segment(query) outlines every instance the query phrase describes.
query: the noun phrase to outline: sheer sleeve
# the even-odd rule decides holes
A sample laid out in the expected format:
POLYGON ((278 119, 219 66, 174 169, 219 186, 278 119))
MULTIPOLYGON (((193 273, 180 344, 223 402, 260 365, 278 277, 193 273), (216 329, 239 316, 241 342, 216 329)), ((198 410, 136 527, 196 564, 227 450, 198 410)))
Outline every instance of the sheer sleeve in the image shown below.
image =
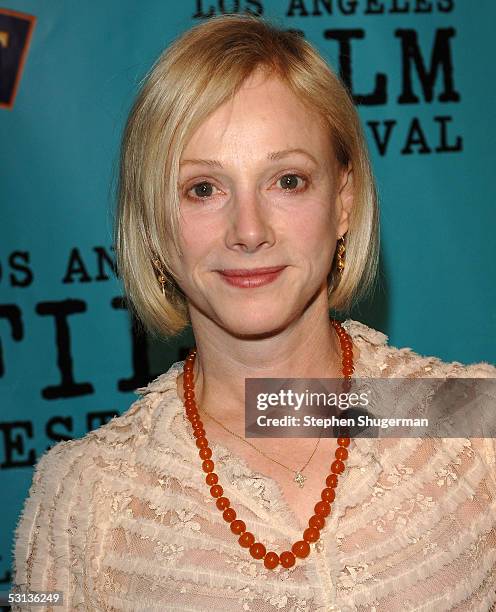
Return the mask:
MULTIPOLYGON (((131 477, 137 450, 147 447, 152 420, 148 398, 140 398, 131 405, 127 412, 80 439, 61 442, 44 454, 37 463, 30 489, 14 534, 13 557, 14 585, 24 590, 37 591, 60 591, 63 595, 63 606, 36 606, 35 611, 90 610, 108 610, 100 584, 102 559, 106 550, 106 534, 128 497, 122 492, 121 477, 131 477)), ((28 610, 30 606, 22 605, 13 610, 28 610)))
MULTIPOLYGON (((53 610, 64 610, 87 609, 90 598, 85 597, 81 579, 84 575, 83 554, 84 547, 78 539, 81 535, 79 521, 83 522, 83 510, 86 504, 81 498, 79 485, 81 478, 85 444, 80 440, 59 443, 42 456, 36 466, 31 487, 15 532, 14 555, 14 584, 24 590, 41 591, 60 591, 63 595, 63 606, 58 606, 53 610)), ((46 607, 37 606, 36 610, 52 610, 52 606, 46 607)), ((29 610, 29 606, 19 606, 13 610, 29 610)))

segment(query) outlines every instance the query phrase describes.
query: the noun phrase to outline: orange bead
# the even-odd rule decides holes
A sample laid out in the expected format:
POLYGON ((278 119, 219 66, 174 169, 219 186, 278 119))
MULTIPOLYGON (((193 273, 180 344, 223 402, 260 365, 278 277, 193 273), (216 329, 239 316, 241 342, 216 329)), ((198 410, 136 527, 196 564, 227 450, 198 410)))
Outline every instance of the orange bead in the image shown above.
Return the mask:
POLYGON ((309 526, 319 530, 323 529, 325 525, 325 518, 321 516, 317 515, 313 515, 309 520, 308 525, 309 523, 309 526))
POLYGON ((234 521, 236 518, 236 513, 234 509, 229 507, 230 508, 225 509, 223 513, 223 517, 225 521, 230 523, 234 521))
POLYGON ((230 506, 230 501, 228 498, 224 497, 219 497, 216 502, 216 505, 219 510, 224 510, 230 506))
MULTIPOLYGON (((214 463, 212 460, 208 459, 209 460, 204 460, 202 464, 202 468, 204 472, 212 472, 214 469, 214 463)), ((198 441, 200 439, 199 437, 198 441)))
POLYGON ((279 565, 279 555, 272 551, 265 553, 264 560, 264 566, 268 569, 273 569, 279 565))
POLYGON ((200 458, 204 460, 206 459, 210 459, 212 455, 212 450, 208 447, 206 447, 199 450, 199 454, 200 458))
POLYGON ((266 552, 266 548, 263 544, 259 542, 255 542, 255 543, 251 545, 249 551, 252 557, 256 559, 261 559, 265 556, 266 552))
POLYGON ((196 440, 196 446, 199 448, 204 448, 204 447, 208 446, 208 441, 205 437, 201 437, 196 440))
POLYGON ((213 473, 208 473, 205 479, 207 485, 211 486, 218 483, 218 476, 217 474, 212 472, 213 473))
POLYGON ((302 540, 294 543, 292 547, 292 551, 295 556, 299 558, 303 558, 307 557, 310 552, 310 547, 307 541, 302 540))
MULTIPOLYGON (((198 407, 195 402, 194 367, 196 348, 190 351, 185 361, 183 372, 184 405, 187 419, 191 422, 196 445, 199 450, 199 455, 202 460, 202 469, 206 473, 205 481, 210 487, 210 493, 216 500, 216 506, 223 514, 224 520, 229 523, 231 531, 238 536, 240 546, 248 548, 252 557, 256 559, 263 559, 266 569, 273 569, 280 565, 286 568, 292 567, 296 561, 296 557, 305 558, 310 554, 309 542, 316 542, 320 537, 320 530, 325 526, 326 518, 331 512, 331 504, 335 498, 335 489, 338 483, 338 476, 345 468, 344 462, 348 457, 347 447, 351 444, 348 429, 341 430, 341 436, 338 440, 338 447, 335 452, 335 459, 331 466, 331 472, 326 479, 326 485, 321 494, 322 499, 314 507, 315 514, 309 518, 308 527, 303 534, 303 539, 294 543, 290 551, 286 550, 279 555, 273 551, 267 552, 263 544, 255 541, 255 535, 247 531, 244 521, 237 519, 235 510, 230 507, 230 500, 223 496, 223 488, 218 482, 218 476, 214 472, 214 463, 211 459, 212 451, 209 446, 204 425, 200 417, 198 407)), ((331 318, 331 323, 340 341, 342 356, 343 389, 351 389, 354 368, 353 345, 351 337, 344 329, 339 321, 331 318)))
POLYGON ((344 461, 348 458, 348 452, 346 448, 342 447, 338 447, 335 452, 335 455, 336 459, 344 461))
POLYGON ((338 482, 338 478, 337 474, 329 474, 326 479, 326 483, 327 487, 331 487, 333 488, 337 487, 338 482))
POLYGON ((221 497, 223 493, 223 489, 221 485, 217 484, 214 484, 210 489, 210 493, 212 497, 217 498, 221 497))
POLYGON ((246 524, 241 520, 234 520, 233 522, 232 520, 230 527, 232 532, 236 535, 241 535, 246 529, 246 524))
POLYGON ((239 537, 238 541, 241 546, 245 548, 249 548, 254 544, 255 540, 255 538, 253 534, 249 532, 245 532, 239 537))
POLYGON ((315 505, 314 510, 315 514, 319 516, 325 517, 329 515, 330 513, 330 504, 324 501, 320 501, 315 505))
POLYGON ((320 536, 320 534, 319 530, 312 527, 309 527, 304 531, 303 535, 303 539, 307 542, 314 542, 318 540, 320 536))
POLYGON ((288 551, 285 551, 280 554, 280 564, 285 568, 290 568, 294 566, 296 560, 295 556, 292 552, 288 551))
POLYGON ((330 503, 334 501, 335 497, 335 492, 333 488, 324 488, 321 494, 321 499, 326 502, 330 503))

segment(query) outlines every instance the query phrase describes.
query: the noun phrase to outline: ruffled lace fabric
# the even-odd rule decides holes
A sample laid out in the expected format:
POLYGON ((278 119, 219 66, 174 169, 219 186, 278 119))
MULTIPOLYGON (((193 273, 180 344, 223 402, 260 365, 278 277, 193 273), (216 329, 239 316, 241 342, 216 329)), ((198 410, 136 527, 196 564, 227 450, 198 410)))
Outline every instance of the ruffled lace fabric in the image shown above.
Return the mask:
MULTIPOLYGON (((35 591, 58 590, 64 592, 64 605, 53 610, 152 611, 176 610, 187 611, 320 612, 443 611, 496 610, 496 441, 478 438, 424 439, 419 438, 353 439, 349 456, 319 547, 312 546, 311 555, 289 570, 279 567, 271 572, 242 549, 224 521, 205 484, 189 422, 185 419, 175 383, 184 363, 179 362, 139 392, 140 397, 126 413, 80 439, 59 443, 41 457, 14 537, 14 583, 35 591)), ((221 445, 212 444, 213 457, 226 495, 258 539, 280 552, 302 536, 295 516, 286 503, 277 482, 255 471, 221 445)), ((467 366, 387 346, 387 336, 351 319, 344 324, 360 351, 356 377, 496 377, 496 368, 484 363, 467 366)))

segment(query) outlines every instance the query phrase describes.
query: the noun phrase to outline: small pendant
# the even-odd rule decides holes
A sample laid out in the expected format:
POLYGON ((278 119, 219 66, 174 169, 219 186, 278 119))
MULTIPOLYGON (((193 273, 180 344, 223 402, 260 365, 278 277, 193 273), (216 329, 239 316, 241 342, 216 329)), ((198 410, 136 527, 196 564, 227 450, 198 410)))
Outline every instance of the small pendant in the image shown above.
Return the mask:
POLYGON ((303 488, 304 484, 304 483, 306 479, 301 472, 296 472, 295 475, 294 481, 301 487, 299 488, 303 488))
POLYGON ((315 543, 315 550, 318 552, 322 552, 322 551, 324 547, 323 543, 320 539, 316 542, 315 543))

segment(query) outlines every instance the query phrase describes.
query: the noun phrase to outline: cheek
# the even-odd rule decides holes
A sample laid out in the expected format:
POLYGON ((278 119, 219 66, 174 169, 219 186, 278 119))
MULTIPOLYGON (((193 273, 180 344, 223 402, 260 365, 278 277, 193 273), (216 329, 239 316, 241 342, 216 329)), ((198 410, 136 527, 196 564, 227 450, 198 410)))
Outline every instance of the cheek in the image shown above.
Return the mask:
POLYGON ((320 283, 323 276, 328 274, 331 268, 333 254, 335 246, 335 236, 336 228, 333 214, 329 203, 318 201, 313 206, 305 208, 299 215, 295 216, 295 221, 290 224, 290 230, 289 246, 294 256, 308 275, 308 280, 314 279, 320 283))
POLYGON ((211 217, 203 216, 200 214, 184 216, 181 223, 181 241, 185 257, 196 254, 201 255, 208 251, 215 242, 219 234, 218 224, 211 217))
POLYGON ((320 200, 315 200, 310 202, 294 215, 288 227, 293 239, 301 248, 305 250, 319 253, 334 241, 335 227, 335 223, 330 203, 320 200))

